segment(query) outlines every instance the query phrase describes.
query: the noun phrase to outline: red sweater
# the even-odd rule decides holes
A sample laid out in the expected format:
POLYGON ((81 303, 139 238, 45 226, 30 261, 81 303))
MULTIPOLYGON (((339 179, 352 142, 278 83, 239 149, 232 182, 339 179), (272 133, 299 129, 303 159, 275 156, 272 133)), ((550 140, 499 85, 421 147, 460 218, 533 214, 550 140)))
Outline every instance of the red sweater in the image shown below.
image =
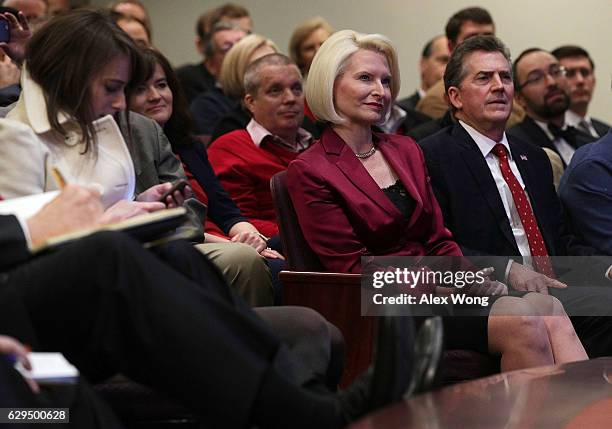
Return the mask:
POLYGON ((208 157, 215 172, 222 185, 230 194, 244 216, 263 234, 269 237, 278 234, 278 227, 270 187, 270 179, 277 173, 285 170, 290 162, 297 157, 298 153, 291 152, 272 143, 262 142, 261 147, 256 147, 246 129, 241 129, 226 134, 218 138, 208 149, 208 157))

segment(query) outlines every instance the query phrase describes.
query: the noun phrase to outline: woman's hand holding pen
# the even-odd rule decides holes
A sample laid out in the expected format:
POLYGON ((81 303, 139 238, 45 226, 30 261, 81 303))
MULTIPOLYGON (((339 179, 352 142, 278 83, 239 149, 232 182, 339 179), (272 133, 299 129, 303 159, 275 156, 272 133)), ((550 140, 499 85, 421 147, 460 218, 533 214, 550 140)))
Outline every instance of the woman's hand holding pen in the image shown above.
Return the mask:
POLYGON ((26 221, 32 245, 35 247, 43 243, 48 239, 55 236, 69 233, 78 230, 95 227, 102 224, 103 208, 100 202, 100 193, 95 189, 74 185, 67 185, 56 198, 46 205, 37 213, 26 221))

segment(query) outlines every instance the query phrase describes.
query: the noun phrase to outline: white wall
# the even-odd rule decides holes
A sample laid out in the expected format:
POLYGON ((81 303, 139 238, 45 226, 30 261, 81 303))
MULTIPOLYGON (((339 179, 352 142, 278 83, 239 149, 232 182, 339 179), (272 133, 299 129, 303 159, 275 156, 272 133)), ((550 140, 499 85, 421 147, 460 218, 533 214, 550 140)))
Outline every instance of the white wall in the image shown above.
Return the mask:
MULTIPOLYGON (((612 0, 481 0, 477 2, 467 0, 236 0, 251 11, 255 31, 272 38, 285 52, 293 27, 304 19, 316 15, 323 15, 337 29, 351 28, 363 32, 377 32, 385 34, 393 40, 398 50, 403 81, 401 96, 412 93, 418 83, 416 64, 423 45, 430 38, 443 32, 447 19, 459 9, 477 4, 488 9, 496 22, 498 36, 510 47, 514 58, 524 49, 534 46, 552 49, 562 44, 573 43, 586 47, 595 61, 598 84, 591 109, 592 115, 612 123, 612 95, 610 88, 612 65, 612 25, 612 0)), ((144 0, 152 18, 155 44, 176 65, 199 60, 194 45, 194 25, 198 16, 207 9, 226 2, 222 0, 144 0)), ((108 2, 97 0, 92 3, 105 4, 108 2)))

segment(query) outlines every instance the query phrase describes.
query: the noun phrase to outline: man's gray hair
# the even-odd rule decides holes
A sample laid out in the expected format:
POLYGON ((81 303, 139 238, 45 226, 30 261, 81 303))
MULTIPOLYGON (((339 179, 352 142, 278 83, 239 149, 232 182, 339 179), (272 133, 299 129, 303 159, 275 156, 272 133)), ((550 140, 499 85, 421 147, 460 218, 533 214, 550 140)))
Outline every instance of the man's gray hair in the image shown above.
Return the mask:
POLYGON ((266 55, 249 64, 245 72, 243 81, 244 85, 245 94, 250 94, 255 97, 261 83, 261 78, 260 73, 262 69, 268 66, 283 66, 294 65, 300 74, 299 70, 293 61, 288 56, 281 54, 275 53, 266 55))

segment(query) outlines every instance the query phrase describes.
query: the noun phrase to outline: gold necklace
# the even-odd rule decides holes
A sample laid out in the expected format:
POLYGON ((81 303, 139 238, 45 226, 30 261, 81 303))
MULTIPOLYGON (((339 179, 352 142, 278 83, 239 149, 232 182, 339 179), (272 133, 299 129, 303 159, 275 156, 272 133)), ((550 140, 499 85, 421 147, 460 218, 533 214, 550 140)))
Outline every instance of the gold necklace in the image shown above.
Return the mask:
POLYGON ((376 152, 376 148, 373 144, 371 148, 371 149, 366 152, 361 152, 363 153, 357 152, 355 152, 355 156, 360 159, 365 159, 370 157, 376 152))

